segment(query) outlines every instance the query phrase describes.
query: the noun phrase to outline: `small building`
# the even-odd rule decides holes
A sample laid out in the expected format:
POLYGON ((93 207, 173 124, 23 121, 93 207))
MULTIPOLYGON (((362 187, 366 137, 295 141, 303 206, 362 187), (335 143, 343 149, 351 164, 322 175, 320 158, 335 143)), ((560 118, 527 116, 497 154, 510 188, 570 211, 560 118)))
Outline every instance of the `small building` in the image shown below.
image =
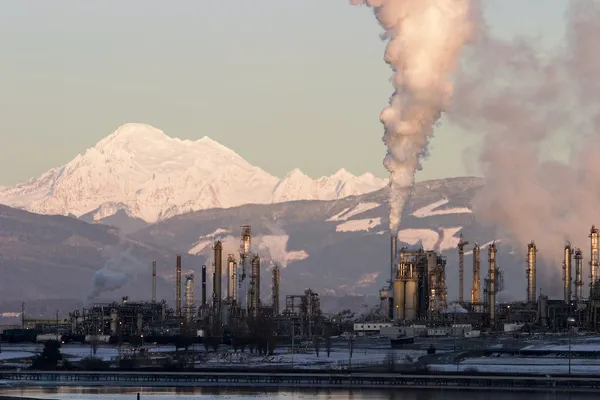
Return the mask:
POLYGON ((360 334, 361 333, 365 334, 366 333, 380 333, 382 328, 389 328, 393 326, 392 323, 370 323, 355 323, 353 327, 353 331, 360 334))

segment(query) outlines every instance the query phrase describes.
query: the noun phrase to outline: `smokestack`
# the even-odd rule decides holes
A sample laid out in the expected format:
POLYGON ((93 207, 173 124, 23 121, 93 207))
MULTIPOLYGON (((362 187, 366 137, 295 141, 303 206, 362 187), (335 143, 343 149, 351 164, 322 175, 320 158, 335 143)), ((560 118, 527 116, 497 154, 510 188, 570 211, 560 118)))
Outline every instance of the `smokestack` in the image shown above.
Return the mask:
POLYGON ((275 316, 279 315, 279 311, 280 295, 279 291, 280 283, 280 269, 278 265, 275 265, 273 269, 273 290, 272 294, 273 300, 272 298, 273 304, 273 315, 275 316))
POLYGON ((457 66, 461 50, 472 39, 474 28, 471 18, 471 0, 455 0, 451 2, 439 0, 430 1, 416 0, 390 1, 374 0, 351 0, 351 4, 365 4, 374 8, 376 17, 384 29, 389 40, 384 59, 394 72, 392 80, 394 89, 389 106, 381 112, 380 119, 385 129, 383 140, 388 149, 384 164, 390 175, 389 205, 390 209, 390 229, 393 234, 398 232, 403 210, 414 184, 415 172, 421 169, 420 158, 426 153, 429 140, 433 133, 433 127, 450 101, 452 94, 452 84, 450 76, 457 66))
POLYGON ((528 266, 527 272, 527 303, 536 303, 536 258, 537 248, 534 241, 533 241, 528 244, 527 264, 528 266))
POLYGON ((206 305, 206 294, 207 290, 206 271, 206 265, 202 265, 201 279, 202 281, 202 304, 203 306, 206 305))
POLYGON ((577 248, 574 255, 575 261, 575 295, 577 302, 581 302, 583 299, 583 282, 582 278, 583 274, 583 264, 582 260, 583 258, 581 249, 577 248))
POLYGON ((460 238, 458 245, 459 257, 459 303, 464 305, 464 247, 470 243, 464 240, 461 233, 460 238))
POLYGON ((564 284, 564 302, 568 304, 571 300, 572 296, 572 253, 571 244, 567 242, 564 249, 564 259, 563 264, 564 274, 563 278, 564 284))
POLYGON ((156 302, 156 261, 153 261, 152 264, 152 302, 156 302))
POLYGON ((258 317, 260 306, 260 258, 257 253, 252 260, 251 288, 250 303, 250 309, 251 313, 254 317, 258 317))
POLYGON ((599 250, 599 243, 600 231, 593 225, 592 225, 589 236, 590 240, 590 244, 591 256, 589 264, 590 266, 590 298, 595 297, 595 288, 599 278, 600 259, 599 250))
POLYGON ((496 253, 497 251, 495 243, 492 243, 489 247, 489 282, 488 280, 489 287, 488 291, 489 301, 489 311, 490 325, 492 329, 495 329, 495 317, 496 295, 496 269, 497 271, 496 262, 496 253))
POLYGON ((219 313, 221 309, 222 293, 222 243, 219 241, 217 241, 214 246, 214 262, 215 266, 214 273, 215 274, 213 291, 216 303, 215 305, 219 313))
POLYGON ((181 259, 181 255, 177 255, 176 266, 176 314, 179 318, 182 315, 181 310, 181 266, 182 268, 181 259))
POLYGON ((396 259, 397 257, 397 235, 393 234, 392 234, 390 240, 391 238, 391 244, 390 251, 391 249, 390 262, 390 284, 392 285, 396 277, 397 271, 396 259))
POLYGON ((481 303, 480 294, 480 247, 476 242, 473 249, 473 276, 471 296, 471 303, 481 303))

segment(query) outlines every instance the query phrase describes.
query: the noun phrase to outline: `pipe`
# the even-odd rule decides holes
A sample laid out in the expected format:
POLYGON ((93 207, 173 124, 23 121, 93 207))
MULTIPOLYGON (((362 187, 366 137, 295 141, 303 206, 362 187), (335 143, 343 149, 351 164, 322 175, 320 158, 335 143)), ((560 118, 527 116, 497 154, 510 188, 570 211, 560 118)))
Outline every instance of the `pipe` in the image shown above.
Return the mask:
POLYGON ((490 327, 495 330, 495 317, 496 295, 496 253, 497 251, 495 243, 492 243, 489 247, 488 251, 489 257, 489 286, 488 290, 489 302, 489 311, 490 327))
POLYGON ((527 303, 536 303, 536 258, 537 248, 534 241, 533 241, 528 244, 527 265, 528 265, 527 274, 527 283, 528 281, 527 290, 527 303))
POLYGON ((237 265, 234 254, 228 254, 227 265, 228 263, 227 274, 228 277, 227 282, 227 299, 233 303, 237 300, 237 265))
POLYGON ((216 309, 219 313, 221 309, 222 293, 222 245, 221 241, 217 241, 213 247, 214 253, 214 281, 213 292, 216 309))
POLYGON ((182 264, 181 259, 181 255, 177 255, 176 268, 176 314, 179 318, 182 314, 181 313, 181 270, 182 264))
POLYGON ((463 237, 461 233, 460 238, 458 245, 459 257, 459 303, 462 304, 464 303, 464 247, 470 243, 463 240, 463 237))
POLYGON ((272 298, 273 306, 273 315, 275 316, 279 315, 280 291, 279 293, 280 281, 280 269, 278 265, 275 265, 273 269, 273 290, 272 294, 273 300, 272 298))
POLYGON ((574 253, 575 263, 575 297, 578 303, 583 300, 583 279, 582 281, 583 273, 583 264, 582 260, 583 258, 581 249, 577 248, 574 253))
POLYGON ((590 240, 590 249, 591 255, 589 264, 590 268, 590 298, 594 297, 594 290, 599 278, 600 259, 599 250, 599 243, 600 231, 593 225, 592 225, 589 236, 590 240))
POLYGON ((473 278, 471 296, 471 303, 480 303, 481 299, 480 298, 480 248, 476 242, 473 249, 473 278))
POLYGON ((152 302, 156 302, 156 268, 157 264, 156 261, 153 261, 152 264, 152 302))
POLYGON ((207 289, 206 272, 206 265, 202 265, 201 279, 202 281, 202 295, 201 293, 202 299, 202 304, 203 306, 206 305, 207 301, 206 300, 207 289))
POLYGON ((567 242, 564 249, 564 259, 563 264, 564 274, 563 278, 564 284, 564 302, 568 304, 571 300, 572 296, 572 252, 571 244, 567 242))
POLYGON ((252 259, 251 280, 250 310, 252 315, 257 318, 260 306, 260 258, 257 253, 252 259))

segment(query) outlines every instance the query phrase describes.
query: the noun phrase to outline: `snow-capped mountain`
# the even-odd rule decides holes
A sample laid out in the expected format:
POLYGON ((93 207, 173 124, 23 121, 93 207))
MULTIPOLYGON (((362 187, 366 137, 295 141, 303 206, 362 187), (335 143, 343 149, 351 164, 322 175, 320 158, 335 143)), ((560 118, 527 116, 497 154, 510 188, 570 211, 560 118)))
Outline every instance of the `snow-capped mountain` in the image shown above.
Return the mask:
POLYGON ((10 188, 0 188, 0 203, 38 213, 82 216, 90 213, 97 222, 122 210, 128 216, 148 222, 154 222, 188 212, 214 208, 228 208, 246 204, 264 204, 295 200, 330 200, 367 193, 382 188, 388 182, 368 174, 357 177, 342 169, 333 175, 314 180, 295 169, 282 180, 249 163, 233 151, 206 136, 197 141, 183 140, 167 136, 164 132, 149 125, 129 123, 124 125, 63 167, 53 169, 38 177, 10 188))

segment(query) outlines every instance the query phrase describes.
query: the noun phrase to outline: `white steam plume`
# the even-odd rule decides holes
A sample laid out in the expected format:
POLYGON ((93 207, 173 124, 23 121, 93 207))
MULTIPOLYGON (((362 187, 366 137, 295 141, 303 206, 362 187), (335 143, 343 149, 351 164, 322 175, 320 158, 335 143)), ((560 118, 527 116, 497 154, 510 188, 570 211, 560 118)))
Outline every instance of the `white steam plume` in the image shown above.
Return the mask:
MULTIPOLYGON (((571 0, 569 6, 565 43, 550 54, 543 53, 527 40, 505 42, 483 34, 473 48, 473 58, 456 83, 453 106, 449 113, 451 120, 467 131, 484 135, 480 157, 486 183, 477 193, 473 201, 476 221, 499 228, 500 234, 515 246, 524 260, 527 242, 535 240, 539 251, 538 260, 545 264, 538 269, 538 287, 551 296, 561 294, 563 246, 567 240, 584 251, 584 256, 589 262, 589 229, 592 224, 600 225, 600 161, 597 150, 600 146, 600 56, 597 43, 600 32, 600 2, 596 0, 571 0), (555 160, 547 154, 558 148, 562 151, 563 161, 555 160)), ((524 261, 507 273, 524 278, 526 265, 524 261)))
POLYGON ((145 266, 131 254, 132 248, 130 247, 124 249, 124 245, 122 241, 118 246, 108 246, 103 249, 103 255, 108 258, 104 266, 95 272, 92 282, 92 286, 88 295, 88 301, 92 300, 98 297, 101 293, 116 290, 135 280, 139 272, 144 270, 145 266))
POLYGON ((386 32, 385 38, 389 39, 384 59, 395 71, 392 80, 395 91, 390 100, 390 105, 381 112, 380 119, 386 129, 383 139, 388 151, 383 164, 390 173, 390 230, 394 233, 398 232, 403 210, 414 184, 415 172, 421 169, 420 159, 427 154, 428 143, 433 133, 433 127, 447 106, 452 94, 452 85, 448 77, 456 68, 461 50, 472 38, 475 26, 473 17, 473 0, 350 0, 353 5, 365 4, 374 8, 377 19, 386 32))

